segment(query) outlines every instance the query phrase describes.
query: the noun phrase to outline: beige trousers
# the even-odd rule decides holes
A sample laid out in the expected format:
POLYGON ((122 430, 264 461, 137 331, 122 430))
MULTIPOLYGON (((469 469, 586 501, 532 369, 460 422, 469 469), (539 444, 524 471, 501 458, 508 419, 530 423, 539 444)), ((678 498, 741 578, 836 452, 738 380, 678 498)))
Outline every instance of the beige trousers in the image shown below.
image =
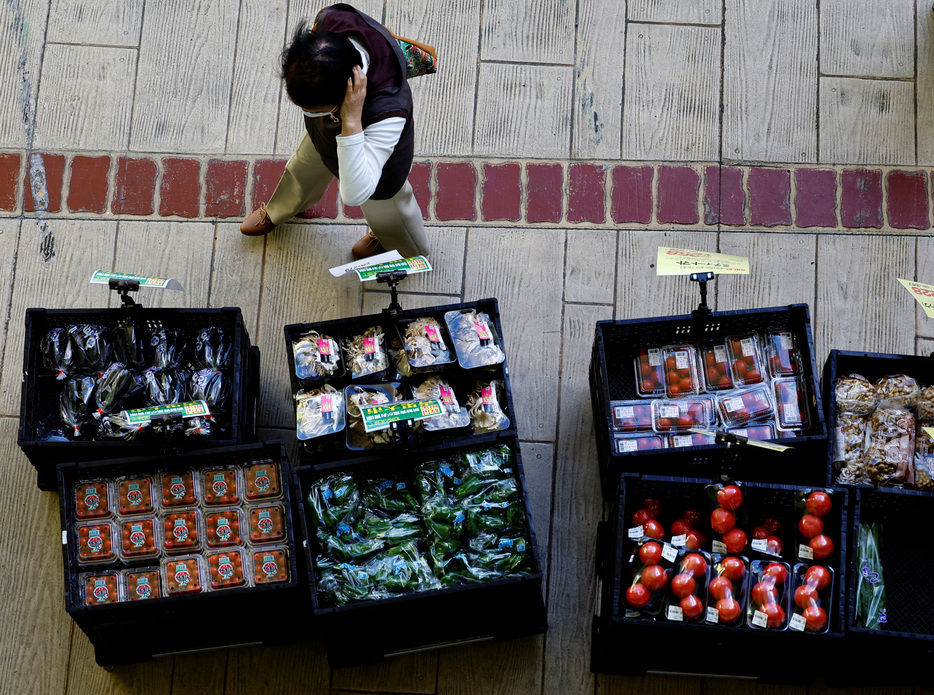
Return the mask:
MULTIPOLYGON (((267 204, 267 213, 271 221, 278 225, 286 222, 296 215, 310 208, 321 199, 334 177, 324 164, 306 132, 289 160, 281 179, 267 204)), ((389 250, 397 249, 403 257, 429 254, 429 245, 423 222, 422 212, 416 200, 410 183, 406 181, 405 185, 393 198, 385 200, 367 200, 361 207, 367 223, 383 247, 389 250)))

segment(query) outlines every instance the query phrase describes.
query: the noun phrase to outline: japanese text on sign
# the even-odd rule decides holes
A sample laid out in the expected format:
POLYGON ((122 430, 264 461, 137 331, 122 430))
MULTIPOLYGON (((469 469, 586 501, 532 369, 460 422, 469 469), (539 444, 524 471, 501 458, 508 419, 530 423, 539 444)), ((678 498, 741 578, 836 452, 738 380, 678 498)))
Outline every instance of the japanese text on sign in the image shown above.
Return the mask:
POLYGON ((180 291, 184 289, 177 280, 169 278, 152 277, 120 273, 102 271, 98 270, 91 277, 90 284, 109 284, 109 281, 113 279, 127 281, 134 281, 138 282, 140 287, 149 287, 161 289, 178 290, 180 291))
POLYGON ((900 283, 909 291, 922 307, 929 318, 934 318, 934 286, 897 278, 900 283))
POLYGON ((657 275, 688 275, 696 273, 713 272, 719 274, 749 274, 750 266, 748 258, 739 256, 667 247, 658 247, 656 266, 657 275))

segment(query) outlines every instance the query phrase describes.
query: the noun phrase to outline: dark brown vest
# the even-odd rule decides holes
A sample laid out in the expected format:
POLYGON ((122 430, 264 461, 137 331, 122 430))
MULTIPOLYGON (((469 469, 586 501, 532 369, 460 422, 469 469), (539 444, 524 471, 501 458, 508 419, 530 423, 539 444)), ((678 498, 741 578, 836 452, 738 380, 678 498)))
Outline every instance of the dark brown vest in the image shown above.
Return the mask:
MULTIPOLYGON (((362 127, 390 117, 404 117, 406 122, 399 141, 384 166, 372 199, 382 200, 392 198, 404 185, 411 167, 414 152, 413 105, 411 93, 405 77, 405 59, 395 39, 380 23, 350 6, 342 3, 325 8, 316 17, 316 29, 350 35, 367 49, 370 59, 367 77, 367 92, 362 114, 362 127)), ((342 125, 325 116, 324 118, 304 118, 307 132, 324 163, 335 176, 339 176, 336 138, 340 133, 342 125)))

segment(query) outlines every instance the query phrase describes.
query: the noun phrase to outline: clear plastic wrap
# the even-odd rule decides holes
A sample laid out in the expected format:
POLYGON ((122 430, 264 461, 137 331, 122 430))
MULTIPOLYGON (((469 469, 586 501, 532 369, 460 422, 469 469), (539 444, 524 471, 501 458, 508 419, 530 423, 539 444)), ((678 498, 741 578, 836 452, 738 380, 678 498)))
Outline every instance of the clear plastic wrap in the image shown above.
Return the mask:
POLYGON ((89 324, 68 325, 67 332, 71 350, 71 363, 70 368, 77 374, 98 377, 105 368, 111 361, 112 348, 111 348, 112 340, 108 331, 100 326, 89 324))
POLYGON ((874 385, 860 374, 855 373, 836 379, 834 386, 834 398, 838 412, 860 415, 869 415, 879 404, 879 394, 874 385))
POLYGON ((769 331, 765 337, 765 357, 772 377, 789 377, 799 375, 803 372, 799 351, 793 334, 789 331, 769 331))
POLYGON ((706 390, 710 392, 729 390, 735 388, 730 367, 730 362, 725 344, 716 344, 701 348, 701 366, 703 373, 706 390))
POLYGON ((618 432, 654 432, 653 425, 652 405, 643 401, 614 401, 609 404, 613 425, 613 431, 618 432))
POLYGON ((125 409, 124 403, 140 391, 142 387, 139 377, 124 364, 120 362, 115 362, 108 366, 98 380, 94 394, 95 408, 93 415, 98 419, 105 415, 125 409))
POLYGON ((189 400, 204 400, 212 413, 225 409, 226 404, 232 390, 231 380, 222 372, 214 368, 205 368, 192 372, 187 381, 187 394, 189 400))
POLYGON ((834 461, 841 463, 837 475, 837 482, 845 484, 857 484, 868 482, 869 474, 866 466, 865 445, 869 419, 868 415, 864 415, 848 413, 838 413, 837 418, 837 425, 834 432, 834 461))
POLYGON ((454 346, 458 361, 463 368, 468 369, 499 364, 505 360, 505 356, 491 319, 487 314, 473 310, 447 311, 444 316, 454 346))
POLYGON ((698 362, 697 351, 693 345, 683 344, 685 345, 668 345, 663 348, 664 367, 666 371, 665 381, 666 393, 668 397, 673 398, 696 395, 702 391, 702 385, 698 369, 698 362))
POLYGON ((148 331, 145 340, 146 351, 148 358, 148 364, 157 369, 176 369, 182 365, 186 359, 187 337, 183 331, 171 328, 161 327, 148 331))
POLYGON ((40 341, 40 348, 44 365, 59 379, 63 379, 73 371, 74 358, 67 330, 59 327, 50 330, 40 341))
POLYGON ((445 364, 453 362, 455 358, 449 346, 444 341, 441 324, 435 319, 431 317, 421 317, 405 324, 404 328, 400 326, 404 350, 409 363, 412 368, 421 368, 445 364))
POLYGON ((710 575, 710 556, 702 551, 693 551, 681 548, 669 582, 669 590, 666 594, 666 600, 664 616, 670 622, 704 623, 705 619, 705 606, 708 597, 707 592, 710 575))
POLYGON ((222 327, 210 326, 196 331, 192 345, 193 360, 197 366, 212 370, 222 370, 229 364, 232 351, 232 338, 222 327))
POLYGON ((489 382, 478 381, 473 392, 468 396, 467 405, 475 434, 509 429, 510 420, 505 413, 501 405, 505 389, 502 381, 497 378, 489 382))
POLYGON ((91 410, 96 381, 94 377, 70 377, 64 380, 60 401, 60 412, 61 420, 65 427, 65 436, 74 439, 85 439, 90 435, 82 429, 91 421, 91 410))
POLYGON ((833 604, 834 578, 833 570, 823 565, 813 565, 799 564, 794 567, 793 578, 793 600, 792 613, 789 620, 789 630, 811 633, 826 633, 829 629, 830 610, 833 604))
POLYGON ((163 369, 151 368, 144 371, 142 376, 144 397, 147 406, 152 407, 162 405, 169 405, 184 402, 186 391, 184 372, 177 372, 173 369, 163 369))
POLYGON ((639 451, 658 450, 668 447, 667 436, 652 433, 647 434, 615 435, 613 439, 613 445, 615 453, 631 453, 639 451))
POLYGON ((308 391, 300 391, 295 395, 296 405, 296 430, 298 439, 304 441, 324 436, 344 430, 345 423, 344 393, 337 390, 328 384, 324 384, 321 388, 308 391))
POLYGON ((434 375, 425 379, 412 393, 415 400, 430 399, 436 399, 441 400, 443 408, 442 414, 425 420, 421 423, 426 431, 437 431, 470 426, 471 418, 467 409, 459 405, 454 389, 440 376, 434 375))
POLYGON ((867 431, 865 460, 870 481, 877 486, 889 485, 898 486, 914 483, 914 461, 916 425, 914 415, 908 410, 878 407, 872 414, 867 431))
POLYGON ((748 560, 743 557, 712 554, 710 578, 707 588, 707 606, 705 619, 708 624, 716 624, 734 627, 742 623, 747 600, 749 568, 748 560))
POLYGON ((375 326, 365 330, 364 332, 344 341, 344 350, 347 365, 351 371, 352 378, 356 379, 385 372, 389 365, 383 331, 380 326, 375 326))
POLYGON ((755 629, 782 630, 786 629, 791 605, 790 568, 787 563, 781 562, 754 560, 750 566, 750 581, 751 589, 747 612, 747 625, 755 629))
POLYGON ((774 409, 770 394, 770 390, 765 384, 740 391, 729 392, 717 395, 716 400, 718 411, 722 422, 729 427, 742 426, 749 422, 773 417, 774 409))
POLYGON ((642 397, 662 397, 665 393, 665 370, 662 349, 658 347, 644 347, 637 350, 634 360, 636 373, 637 394, 642 397))
POLYGON ((874 384, 879 396, 878 408, 897 409, 905 409, 913 407, 921 397, 921 388, 913 377, 903 374, 886 376, 877 380, 874 384))
POLYGON ((731 373, 735 385, 741 388, 763 383, 767 375, 762 357, 761 340, 756 332, 728 336, 726 343, 731 360, 731 373))
POLYGON ((922 388, 915 406, 917 417, 920 422, 926 423, 930 426, 934 426, 934 385, 922 388))
POLYGON ((337 340, 331 336, 314 331, 310 331, 292 342, 292 346, 296 377, 300 379, 321 379, 339 375, 341 371, 341 354, 339 345, 337 340))
POLYGON ((349 386, 344 391, 347 420, 346 433, 346 440, 348 448, 358 450, 391 446, 399 438, 394 427, 390 427, 366 433, 361 411, 361 407, 369 405, 379 405, 401 400, 401 395, 394 384, 379 384, 381 385, 349 386))
POLYGON ((772 383, 776 414, 776 421, 779 431, 795 431, 806 430, 809 426, 808 410, 803 379, 795 378, 776 378, 772 383))
POLYGON ((653 400, 651 404, 654 430, 661 433, 686 432, 692 428, 707 429, 715 420, 713 401, 709 398, 683 398, 668 400, 653 400))

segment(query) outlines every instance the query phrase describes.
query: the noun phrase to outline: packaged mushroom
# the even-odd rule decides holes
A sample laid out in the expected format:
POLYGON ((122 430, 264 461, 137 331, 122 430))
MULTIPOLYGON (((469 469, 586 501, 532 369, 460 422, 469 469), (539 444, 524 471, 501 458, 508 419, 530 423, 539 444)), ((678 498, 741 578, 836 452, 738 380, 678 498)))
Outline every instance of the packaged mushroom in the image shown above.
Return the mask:
POLYGON ((320 379, 338 375, 341 367, 341 357, 338 342, 330 336, 322 334, 316 331, 310 331, 292 342, 292 346, 296 377, 300 379, 320 379))
POLYGON ((487 314, 473 310, 454 311, 445 312, 444 318, 453 341, 458 360, 462 367, 466 369, 499 364, 506 359, 493 326, 493 322, 487 314))
POLYGON ((921 390, 919 398, 916 404, 916 412, 919 422, 929 423, 934 426, 934 386, 927 386, 921 390))
POLYGON ((347 363, 351 371, 352 378, 356 379, 369 375, 377 374, 386 370, 388 366, 388 357, 384 341, 384 334, 381 326, 374 326, 348 340, 344 340, 344 350, 347 363))
POLYGON ((914 378, 904 374, 881 377, 874 385, 879 395, 879 408, 901 409, 913 407, 919 400, 921 393, 920 387, 914 378))
POLYGON ((468 398, 467 405, 475 433, 479 434, 507 429, 510 425, 510 421, 500 405, 500 399, 504 393, 503 382, 499 380, 494 380, 490 382, 477 382, 475 389, 468 398))
POLYGON ((399 327, 406 356, 411 367, 416 369, 454 362, 454 356, 449 347, 444 341, 441 324, 435 319, 431 317, 421 317, 399 327))
POLYGON ((396 430, 392 426, 367 433, 362 416, 361 407, 369 405, 380 405, 403 399, 394 384, 382 384, 380 385, 354 386, 347 387, 344 392, 347 417, 346 440, 349 449, 366 449, 391 446, 397 439, 396 430))
POLYGON ((837 379, 834 386, 836 407, 839 413, 850 413, 860 415, 868 415, 878 406, 879 396, 875 386, 860 374, 851 374, 837 379))
POLYGON ((837 482, 845 484, 857 484, 867 482, 867 474, 864 449, 866 431, 869 420, 868 416, 849 413, 840 413, 837 417, 837 425, 834 435, 834 460, 840 464, 837 474, 837 482))
POLYGON ((915 484, 917 488, 929 492, 934 491, 934 439, 925 431, 926 427, 931 428, 931 422, 925 423, 919 422, 917 426, 914 463, 915 467, 915 484))
POLYGON ((296 428, 297 438, 303 441, 338 432, 343 429, 345 425, 343 393, 326 384, 321 388, 308 391, 300 391, 295 395, 296 405, 296 428))
POLYGON ((901 409, 879 408, 871 415, 867 436, 866 465, 871 482, 878 486, 912 484, 914 479, 915 418, 909 411, 901 409))
POLYGON ((460 406, 453 388, 439 376, 434 375, 427 378, 415 389, 413 395, 416 400, 431 399, 441 400, 443 407, 442 414, 422 421, 422 425, 426 431, 434 431, 458 428, 468 426, 472 420, 466 408, 460 406))

